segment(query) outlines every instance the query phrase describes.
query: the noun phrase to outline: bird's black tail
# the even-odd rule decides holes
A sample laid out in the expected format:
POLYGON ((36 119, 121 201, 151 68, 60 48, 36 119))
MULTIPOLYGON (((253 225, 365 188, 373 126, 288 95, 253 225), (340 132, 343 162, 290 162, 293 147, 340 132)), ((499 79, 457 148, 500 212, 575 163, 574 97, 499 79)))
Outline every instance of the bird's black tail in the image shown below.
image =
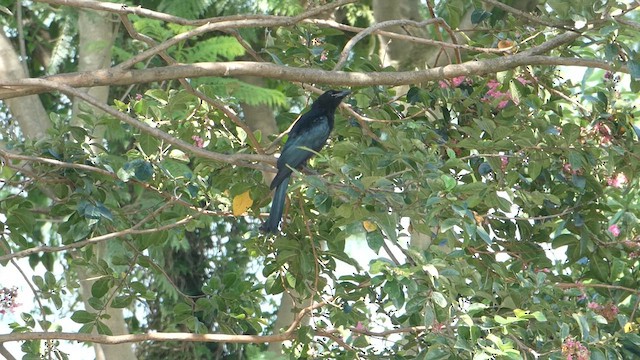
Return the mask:
POLYGON ((279 225, 282 217, 285 205, 286 192, 290 178, 290 176, 283 179, 283 180, 277 187, 274 194, 271 208, 269 217, 266 223, 263 225, 262 230, 270 233, 277 234, 279 225))

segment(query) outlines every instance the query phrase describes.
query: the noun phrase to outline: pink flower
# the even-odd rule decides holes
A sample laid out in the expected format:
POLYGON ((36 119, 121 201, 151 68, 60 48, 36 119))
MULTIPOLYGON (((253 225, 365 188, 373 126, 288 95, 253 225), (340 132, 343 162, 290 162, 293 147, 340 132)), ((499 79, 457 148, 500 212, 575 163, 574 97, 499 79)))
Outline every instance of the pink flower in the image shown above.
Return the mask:
POLYGON ((591 309, 592 310, 597 310, 601 308, 601 307, 598 303, 594 302, 589 302, 587 306, 587 308, 591 309))
POLYGON ((471 83, 471 80, 466 78, 466 76, 457 76, 459 77, 455 77, 450 80, 440 80, 439 83, 440 88, 445 89, 450 87, 449 82, 450 81, 452 86, 454 87, 458 87, 464 83, 471 83))
POLYGON ((486 86, 490 89, 486 93, 483 99, 486 101, 490 101, 495 99, 502 100, 498 104, 497 108, 502 109, 507 106, 509 101, 512 100, 511 94, 508 92, 504 92, 497 90, 500 86, 499 82, 493 79, 490 79, 486 86))
POLYGON ((355 330, 360 331, 358 332, 362 332, 362 331, 366 330, 366 328, 363 324, 362 322, 358 321, 357 326, 356 324, 355 330))
POLYGON ((612 178, 607 179, 607 184, 610 186, 617 188, 621 188, 627 183, 628 179, 627 179, 625 174, 623 173, 619 173, 614 177, 610 177, 612 178))
POLYGON ((135 95, 135 99, 138 101, 142 99, 143 97, 143 95, 138 93, 135 95))
POLYGON ((15 309, 22 304, 15 302, 18 295, 18 291, 17 287, 8 288, 4 287, 0 289, 0 315, 5 315, 8 309, 12 314, 15 309))
POLYGON ((192 138, 194 142, 194 145, 199 148, 203 148, 204 144, 204 142, 202 138, 196 135, 192 136, 192 138))
POLYGON ((581 343, 577 341, 570 337, 567 337, 563 343, 561 350, 564 357, 568 360, 588 360, 590 356, 590 351, 581 343))
POLYGON ((613 303, 609 303, 605 305, 601 305, 595 302, 590 302, 586 307, 592 310, 596 313, 604 317, 608 321, 614 321, 619 312, 619 308, 613 303))
POLYGON ((500 157, 501 163, 501 170, 504 172, 506 169, 509 163, 509 158, 506 156, 502 156, 500 157))
POLYGON ((620 235, 620 231, 619 227, 615 224, 612 224, 614 225, 609 226, 608 231, 615 237, 619 236, 620 235))
POLYGON ((454 87, 457 87, 464 83, 466 81, 466 77, 464 76, 459 76, 451 79, 451 81, 454 87))

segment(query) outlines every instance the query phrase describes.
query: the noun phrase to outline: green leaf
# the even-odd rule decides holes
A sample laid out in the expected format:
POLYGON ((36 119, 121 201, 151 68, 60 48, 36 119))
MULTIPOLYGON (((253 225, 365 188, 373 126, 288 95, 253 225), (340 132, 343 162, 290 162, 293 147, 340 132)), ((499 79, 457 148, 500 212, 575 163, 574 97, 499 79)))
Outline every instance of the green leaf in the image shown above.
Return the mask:
POLYGON ((471 21, 474 25, 478 24, 491 16, 492 14, 482 9, 479 9, 475 8, 471 15, 471 21))
POLYGON ((98 320, 96 323, 96 327, 98 334, 107 335, 111 336, 113 334, 109 327, 104 323, 103 322, 98 320))
POLYGON ((124 164, 120 170, 118 170, 118 177, 125 182, 132 178, 134 178, 140 181, 146 181, 150 180, 153 174, 153 166, 148 162, 141 159, 136 159, 131 161, 124 164))
POLYGON ((444 295, 440 292, 439 292, 436 291, 431 293, 431 297, 435 304, 441 307, 441 308, 445 308, 446 307, 448 303, 444 295))
POLYGON ((112 278, 110 277, 102 277, 94 282, 91 288, 91 292, 92 296, 96 298, 100 298, 102 297, 107 293, 111 286, 112 278))
POLYGON ((447 191, 451 191, 452 190, 456 187, 457 183, 456 179, 448 175, 441 175, 441 180, 443 181, 445 190, 447 191))
POLYGON ((84 310, 76 310, 71 316, 71 320, 72 320, 77 323, 83 323, 81 324, 87 323, 94 322, 97 318, 95 313, 90 313, 84 310))
POLYGON ((396 213, 381 213, 383 214, 378 213, 376 216, 377 220, 377 224, 383 229, 385 234, 391 241, 396 242, 397 240, 397 231, 398 221, 396 213))
POLYGON ((113 300, 110 305, 113 308, 123 308, 128 307, 132 303, 134 298, 132 296, 128 295, 119 295, 121 296, 116 296, 113 300))
POLYGON ((640 80, 640 61, 636 60, 630 60, 627 64, 629 71, 629 73, 634 80, 640 80))
POLYGON ((438 348, 440 347, 432 346, 434 347, 430 347, 427 353, 423 358, 425 360, 440 360, 447 359, 450 357, 451 353, 452 352, 448 351, 438 348))
POLYGON ((84 200, 83 200, 78 203, 77 211, 80 215, 88 219, 96 220, 103 218, 113 222, 113 216, 110 210, 106 208, 104 204, 97 202, 94 204, 84 200))
POLYGON ((367 233, 366 236, 367 243, 369 247, 370 248, 377 254, 378 254, 380 249, 382 246, 384 242, 384 238, 380 232, 381 231, 373 231, 367 233))
POLYGON ((87 301, 92 308, 96 310, 103 310, 104 308, 104 303, 101 299, 94 297, 92 297, 87 300, 87 301))

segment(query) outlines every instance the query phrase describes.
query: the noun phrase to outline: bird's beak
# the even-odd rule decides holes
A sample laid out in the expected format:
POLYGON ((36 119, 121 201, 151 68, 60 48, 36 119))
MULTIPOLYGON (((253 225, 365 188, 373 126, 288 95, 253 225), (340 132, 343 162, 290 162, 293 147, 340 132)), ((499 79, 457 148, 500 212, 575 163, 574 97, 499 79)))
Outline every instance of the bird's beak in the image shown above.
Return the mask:
POLYGON ((336 94, 335 95, 335 96, 342 99, 343 98, 351 94, 351 91, 349 90, 344 90, 336 94))

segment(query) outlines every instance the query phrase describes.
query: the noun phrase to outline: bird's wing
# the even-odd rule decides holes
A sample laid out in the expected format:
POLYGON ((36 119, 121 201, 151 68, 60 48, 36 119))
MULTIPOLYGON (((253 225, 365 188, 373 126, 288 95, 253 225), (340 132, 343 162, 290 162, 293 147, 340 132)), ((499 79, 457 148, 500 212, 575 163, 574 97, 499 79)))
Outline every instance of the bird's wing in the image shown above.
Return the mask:
POLYGON ((299 131, 290 135, 282 150, 281 154, 277 162, 278 172, 270 186, 273 189, 292 173, 292 168, 297 168, 304 164, 314 153, 308 149, 315 151, 319 151, 325 144, 330 134, 331 130, 327 116, 319 116, 319 117, 307 119, 306 126, 298 129, 299 131))
POLYGON ((326 116, 322 116, 315 119, 304 128, 293 136, 290 135, 282 150, 280 158, 278 160, 278 167, 279 169, 287 165, 293 168, 297 168, 315 154, 303 148, 308 148, 318 152, 324 146, 330 134, 331 130, 326 116))

